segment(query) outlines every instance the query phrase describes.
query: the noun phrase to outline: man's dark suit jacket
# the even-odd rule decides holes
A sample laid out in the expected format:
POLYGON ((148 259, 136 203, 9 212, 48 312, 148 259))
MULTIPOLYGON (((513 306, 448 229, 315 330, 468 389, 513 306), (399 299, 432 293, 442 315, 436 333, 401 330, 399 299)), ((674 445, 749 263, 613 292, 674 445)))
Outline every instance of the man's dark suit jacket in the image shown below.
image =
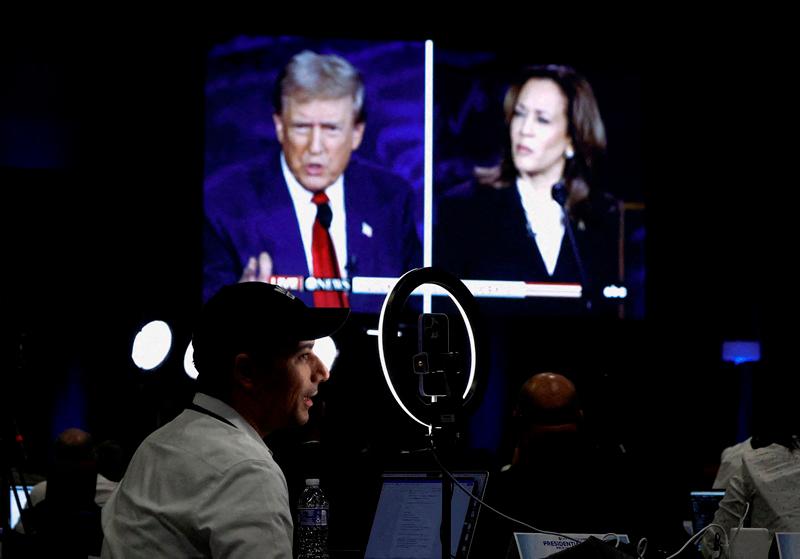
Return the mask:
MULTIPOLYGON (((205 185, 204 264, 204 300, 208 298, 223 285, 237 282, 249 258, 267 250, 273 261, 273 274, 287 276, 309 276, 308 268, 299 227, 290 195, 281 170, 279 151, 257 160, 230 166, 208 178, 205 185)), ((415 197, 410 185, 400 177, 378 167, 352 158, 344 176, 345 206, 348 261, 346 267, 348 276, 398 277, 410 269, 421 266, 421 250, 415 222, 415 197)), ((351 306, 355 312, 379 312, 385 295, 354 295, 350 297, 351 306)), ((313 304, 313 295, 308 292, 295 292, 309 305, 313 304)))

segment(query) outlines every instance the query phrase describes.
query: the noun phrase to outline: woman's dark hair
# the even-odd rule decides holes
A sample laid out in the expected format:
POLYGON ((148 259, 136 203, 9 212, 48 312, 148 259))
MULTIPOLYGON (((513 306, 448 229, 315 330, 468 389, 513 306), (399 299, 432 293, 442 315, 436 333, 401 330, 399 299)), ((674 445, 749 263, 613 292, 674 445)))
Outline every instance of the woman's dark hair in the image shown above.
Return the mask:
MULTIPOLYGON (((564 172, 564 179, 569 195, 566 206, 571 207, 588 196, 590 183, 599 158, 604 154, 606 147, 605 129, 593 91, 588 81, 571 67, 562 65, 536 65, 524 68, 512 82, 504 99, 504 111, 507 130, 510 131, 510 124, 519 95, 525 84, 532 79, 549 79, 558 85, 567 100, 567 112, 568 132, 574 151, 574 156, 566 161, 564 172)), ((498 188, 510 186, 515 182, 518 172, 513 163, 510 132, 505 135, 503 150, 503 156, 498 166, 487 169, 476 169, 476 177, 480 183, 498 188)))

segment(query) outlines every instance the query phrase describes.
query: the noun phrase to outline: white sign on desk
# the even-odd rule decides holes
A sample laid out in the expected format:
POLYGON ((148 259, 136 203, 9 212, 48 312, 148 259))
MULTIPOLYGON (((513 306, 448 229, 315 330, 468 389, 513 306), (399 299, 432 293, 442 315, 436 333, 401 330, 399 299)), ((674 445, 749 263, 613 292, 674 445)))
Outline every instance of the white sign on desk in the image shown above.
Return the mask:
POLYGON ((621 534, 612 535, 606 534, 563 534, 569 538, 547 534, 537 533, 523 533, 515 532, 514 537, 519 559, 543 559, 567 548, 572 547, 592 536, 600 540, 609 541, 614 541, 615 535, 621 543, 629 543, 629 539, 627 535, 621 534))

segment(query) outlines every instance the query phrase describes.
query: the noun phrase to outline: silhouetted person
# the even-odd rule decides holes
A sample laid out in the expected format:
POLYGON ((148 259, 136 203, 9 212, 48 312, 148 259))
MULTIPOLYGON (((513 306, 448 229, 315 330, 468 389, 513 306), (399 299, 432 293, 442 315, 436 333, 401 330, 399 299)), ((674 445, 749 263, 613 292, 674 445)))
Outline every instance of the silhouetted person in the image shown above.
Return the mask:
POLYGON ((29 542, 34 546, 28 552, 33 556, 46 557, 85 558, 89 555, 99 556, 102 542, 102 534, 100 522, 100 508, 95 502, 97 471, 96 458, 91 436, 78 428, 70 428, 61 433, 55 443, 53 464, 48 476, 44 499, 23 513, 24 525, 29 542))
MULTIPOLYGON (((725 487, 726 491, 712 522, 722 527, 735 549, 736 541, 732 537, 731 529, 739 527, 767 528, 772 532, 800 532, 800 423, 800 412, 796 403, 797 385, 786 378, 785 372, 781 366, 778 372, 766 370, 754 388, 753 436, 741 445, 741 454, 738 465, 734 467, 725 487)), ((708 530, 704 535, 701 549, 705 557, 715 557, 717 530, 708 530)), ((730 550, 725 547, 726 538, 720 534, 719 558, 731 557, 730 550)))
MULTIPOLYGON (((96 445, 95 449, 96 465, 97 474, 96 479, 95 502, 100 508, 106 503, 124 473, 125 467, 124 453, 118 442, 109 440, 96 445)), ((46 480, 36 484, 30 492, 29 503, 31 508, 45 499, 48 484, 46 480)), ((18 531, 22 531, 22 527, 18 526, 18 531)), ((79 438, 80 435, 73 435, 79 438)))
POLYGON ((574 384, 564 376, 554 373, 540 373, 530 378, 522 387, 514 412, 514 421, 516 425, 516 444, 512 460, 512 465, 530 466, 534 461, 542 461, 541 452, 549 440, 570 441, 567 451, 578 448, 572 441, 578 441, 579 427, 583 420, 583 414, 574 384))
MULTIPOLYGON (((486 502, 506 514, 544 531, 567 533, 624 533, 630 530, 624 496, 619 484, 620 458, 596 446, 586 432, 583 413, 574 384, 561 374, 546 372, 534 375, 523 385, 513 412, 515 448, 511 465, 491 478, 487 487, 486 502)), ((475 545, 478 557, 500 556, 507 548, 514 532, 531 532, 530 528, 507 520, 484 508, 480 514, 475 545)))

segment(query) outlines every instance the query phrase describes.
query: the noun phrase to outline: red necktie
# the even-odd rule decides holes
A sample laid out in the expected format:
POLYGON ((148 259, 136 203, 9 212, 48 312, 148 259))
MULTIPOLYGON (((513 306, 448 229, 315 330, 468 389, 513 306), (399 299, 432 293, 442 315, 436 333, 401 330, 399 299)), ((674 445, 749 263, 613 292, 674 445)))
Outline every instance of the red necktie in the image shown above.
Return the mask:
MULTIPOLYGON (((312 196, 312 201, 317 207, 317 215, 313 225, 312 236, 312 247, 313 275, 317 278, 340 278, 339 267, 329 229, 332 218, 332 212, 329 205, 329 197, 322 190, 312 196)), ((349 307, 347 294, 343 292, 325 291, 318 290, 313 292, 314 302, 315 307, 349 307)))

